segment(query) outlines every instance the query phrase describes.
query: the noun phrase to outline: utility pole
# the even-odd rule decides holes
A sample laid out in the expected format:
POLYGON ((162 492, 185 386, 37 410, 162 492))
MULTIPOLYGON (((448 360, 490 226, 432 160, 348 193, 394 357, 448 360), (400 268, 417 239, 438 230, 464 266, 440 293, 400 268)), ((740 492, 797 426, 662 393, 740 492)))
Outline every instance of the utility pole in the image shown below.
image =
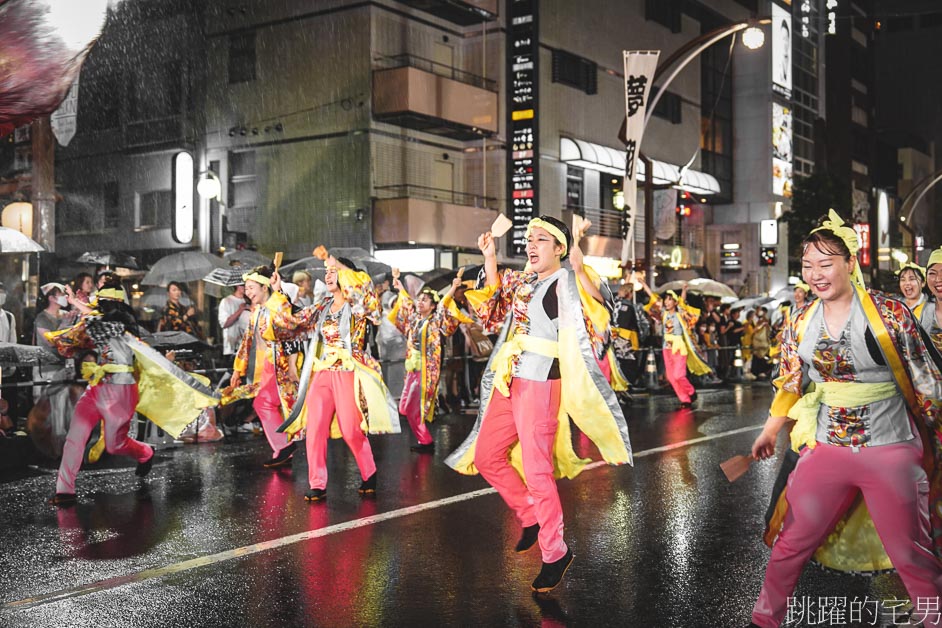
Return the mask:
POLYGON ((55 144, 49 115, 36 119, 31 126, 32 150, 31 191, 31 200, 33 208, 33 238, 49 253, 55 252, 55 176, 54 172, 55 144))

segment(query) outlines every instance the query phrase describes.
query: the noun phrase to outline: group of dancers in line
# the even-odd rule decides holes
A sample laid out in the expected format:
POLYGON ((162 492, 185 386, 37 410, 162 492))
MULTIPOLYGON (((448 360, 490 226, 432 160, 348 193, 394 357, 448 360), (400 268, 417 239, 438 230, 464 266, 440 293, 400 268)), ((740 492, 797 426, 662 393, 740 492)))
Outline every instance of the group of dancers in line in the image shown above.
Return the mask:
MULTIPOLYGON (((781 368, 768 421, 751 449, 755 459, 772 457, 778 433, 789 424, 793 464, 784 464, 765 538, 774 547, 750 626, 779 626, 802 568, 812 557, 833 568, 857 571, 897 568, 913 600, 938 600, 942 586, 942 476, 937 465, 942 434, 942 376, 934 343, 942 340, 942 249, 932 252, 926 276, 937 299, 914 315, 905 304, 866 289, 856 260, 857 234, 833 212, 803 243, 803 279, 817 298, 790 313, 783 332, 781 368)), ((632 464, 627 422, 615 394, 627 386, 610 349, 611 320, 600 278, 583 261, 579 243, 589 223, 572 232, 558 219, 543 216, 528 223, 525 270, 498 269, 493 235, 481 234, 478 243, 484 258, 484 277, 465 296, 470 310, 498 338, 482 379, 479 413, 468 437, 445 461, 460 474, 480 473, 502 496, 523 529, 515 550, 522 553, 539 543, 543 566, 530 587, 544 593, 558 585, 574 557, 564 538, 563 516, 555 479, 575 477, 588 462, 573 450, 570 420, 592 441, 609 464, 632 464)), ((292 307, 276 270, 260 266, 243 277, 252 312, 223 401, 252 397, 273 454, 266 467, 288 465, 300 439, 307 449, 309 487, 304 498, 315 503, 327 498, 327 438, 343 438, 357 462, 363 495, 377 491, 376 467, 367 434, 399 433, 399 412, 405 415, 423 453, 434 449, 427 424, 433 418, 441 365, 441 343, 471 312, 461 310, 452 298, 460 277, 443 298, 429 289, 413 298, 396 280, 400 298, 389 318, 408 339, 406 386, 397 408, 365 343, 367 325, 379 323, 383 313, 369 277, 348 260, 327 257, 326 294, 309 307, 292 307)), ((79 347, 96 346, 99 363, 82 367, 90 385, 77 406, 52 503, 75 503, 74 480, 91 427, 103 416, 108 450, 135 457, 139 476, 149 472, 154 450, 126 436, 135 408, 172 434, 218 398, 207 384, 182 371, 140 341, 118 284, 99 291, 96 307, 72 328, 47 335, 66 357, 79 347)), ((664 296, 665 359, 674 382, 685 378, 694 353, 686 316, 694 316, 681 294, 664 296)), ((937 614, 924 617, 925 626, 942 625, 937 614)))

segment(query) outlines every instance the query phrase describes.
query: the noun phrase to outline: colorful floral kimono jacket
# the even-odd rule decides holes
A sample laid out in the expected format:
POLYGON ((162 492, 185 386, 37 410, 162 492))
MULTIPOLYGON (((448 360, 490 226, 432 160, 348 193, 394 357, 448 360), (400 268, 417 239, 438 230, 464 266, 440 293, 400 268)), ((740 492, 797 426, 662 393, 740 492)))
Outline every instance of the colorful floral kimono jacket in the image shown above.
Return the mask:
MULTIPOLYGON (((859 365, 869 361, 890 370, 889 385, 895 384, 896 391, 878 401, 845 407, 827 406, 826 425, 816 418, 818 402, 812 402, 813 412, 800 412, 801 406, 816 394, 816 385, 809 378, 809 366, 798 353, 805 334, 820 333, 809 325, 810 320, 820 321, 823 311, 815 317, 821 301, 815 300, 790 318, 783 334, 780 375, 775 381, 777 392, 770 410, 771 415, 798 418, 791 432, 792 448, 814 447, 822 438, 832 445, 867 446, 879 443, 881 437, 891 442, 904 438, 903 431, 911 434, 909 425, 885 424, 878 430, 873 427, 881 417, 881 408, 890 408, 902 398, 901 410, 905 421, 912 420, 923 444, 923 463, 930 485, 929 504, 934 550, 937 556, 942 555, 942 469, 939 464, 942 439, 942 373, 932 359, 910 310, 901 302, 857 288, 854 306, 865 321, 867 329, 863 334, 849 334, 851 347, 856 343, 861 348, 841 350, 822 336, 813 347, 815 369, 824 382, 858 381, 859 365), (868 355, 844 355, 848 351, 857 351, 868 355)), ((843 571, 870 572, 893 568, 860 496, 815 554, 816 561, 825 566, 843 571)), ((774 509, 770 513, 765 539, 770 547, 780 532, 787 510, 786 489, 782 487, 781 493, 773 496, 774 509)))
POLYGON ((296 401, 298 384, 290 378, 290 369, 289 356, 300 351, 300 343, 295 341, 283 342, 275 340, 271 327, 271 316, 266 306, 254 306, 250 315, 250 323, 243 335, 233 365, 234 371, 242 377, 245 383, 233 389, 225 389, 222 404, 226 405, 240 399, 254 398, 258 392, 265 363, 273 363, 283 415, 287 415, 296 401))
MULTIPOLYGON (((355 391, 362 416, 361 429, 370 434, 401 432, 398 410, 383 380, 380 364, 365 351, 367 325, 380 323, 382 319, 381 305, 368 274, 345 269, 338 271, 338 281, 346 303, 338 312, 332 313, 333 296, 328 294, 294 314, 290 303, 282 293, 274 293, 266 304, 271 316, 272 337, 281 341, 309 338, 296 400, 285 422, 279 430, 287 432, 290 438, 297 437, 306 424, 305 400, 314 373, 324 370, 353 371, 355 375, 355 391)), ((335 418, 331 427, 331 438, 340 438, 341 434, 335 418)))
MULTIPOLYGON (((713 371, 707 364, 707 358, 691 330, 695 329, 700 315, 700 310, 689 305, 684 300, 677 298, 677 307, 674 313, 668 312, 661 302, 664 343, 663 348, 669 348, 675 353, 679 352, 686 356, 687 369, 695 375, 707 375, 713 371)), ((657 295, 652 295, 644 309, 649 312, 655 305, 663 300, 657 295)))
POLYGON ((182 331, 190 334, 202 340, 203 335, 201 330, 196 322, 185 317, 186 311, 190 308, 168 301, 159 322, 160 329, 163 331, 182 331))
MULTIPOLYGON (((572 444, 570 418, 597 447, 605 460, 611 464, 632 464, 632 456, 626 421, 613 389, 599 365, 600 359, 614 365, 614 356, 605 343, 610 323, 610 314, 605 306, 586 293, 572 270, 566 270, 558 280, 556 287, 559 302, 558 355, 561 386, 561 395, 554 449, 555 477, 575 477, 591 461, 577 457, 572 444)), ((514 336, 529 331, 528 306, 537 278, 537 274, 506 270, 501 275, 500 284, 466 292, 466 298, 488 332, 500 331, 481 383, 481 401, 476 423, 465 442, 447 458, 446 463, 461 474, 477 474, 474 458, 475 443, 495 388, 502 385, 495 379, 504 344, 514 342, 514 336)), ((521 455, 518 442, 510 451, 511 462, 523 478, 521 455)), ((599 281, 589 268, 593 281, 599 281)), ((620 373, 616 368, 612 368, 613 375, 620 373)))
POLYGON ((930 338, 935 348, 942 353, 942 323, 936 320, 936 314, 935 301, 926 301, 924 300, 913 309, 913 313, 922 328, 930 338))
POLYGON ((82 372, 92 386, 102 382, 120 384, 137 384, 139 397, 136 410, 177 439, 185 428, 197 418, 204 408, 219 405, 219 396, 209 387, 209 380, 186 372, 142 341, 126 331, 122 323, 104 320, 100 313, 93 312, 82 317, 77 324, 66 329, 45 334, 47 339, 65 358, 73 357, 79 350, 92 349, 98 353, 98 364, 84 363, 82 372))
POLYGON ((458 328, 460 322, 449 309, 449 303, 442 301, 429 316, 424 318, 420 316, 410 295, 404 290, 399 292, 399 297, 388 318, 407 339, 408 351, 406 365, 406 372, 419 371, 421 380, 421 416, 424 421, 431 423, 434 419, 434 413, 441 373, 443 348, 441 338, 451 336, 458 328))

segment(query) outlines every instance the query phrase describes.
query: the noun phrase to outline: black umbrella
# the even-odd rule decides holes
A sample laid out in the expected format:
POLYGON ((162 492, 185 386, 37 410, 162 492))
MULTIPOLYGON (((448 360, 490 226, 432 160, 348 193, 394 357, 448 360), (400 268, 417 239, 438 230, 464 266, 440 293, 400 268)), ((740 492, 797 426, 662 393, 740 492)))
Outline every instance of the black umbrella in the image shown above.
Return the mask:
MULTIPOLYGON (((425 282, 425 287, 431 288, 437 291, 446 290, 457 276, 458 269, 438 269, 421 275, 425 282)), ((484 266, 475 264, 462 266, 463 270, 462 280, 476 280, 480 271, 484 266)))
POLYGON ((161 331, 142 337, 142 340, 155 349, 173 350, 174 349, 203 350, 212 348, 208 344, 192 335, 181 331, 161 331))
POLYGON ((119 252, 105 251, 92 251, 84 253, 75 260, 80 263, 102 265, 126 268, 134 270, 140 270, 139 262, 133 256, 119 252))

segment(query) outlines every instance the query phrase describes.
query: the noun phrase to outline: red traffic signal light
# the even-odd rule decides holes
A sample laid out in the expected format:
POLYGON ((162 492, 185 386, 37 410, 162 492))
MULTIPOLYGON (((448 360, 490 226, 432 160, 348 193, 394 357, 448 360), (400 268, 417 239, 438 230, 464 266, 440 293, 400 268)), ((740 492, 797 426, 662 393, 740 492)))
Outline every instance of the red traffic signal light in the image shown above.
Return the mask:
POLYGON ((761 247, 760 252, 760 266, 775 266, 777 259, 777 251, 775 247, 761 247))

